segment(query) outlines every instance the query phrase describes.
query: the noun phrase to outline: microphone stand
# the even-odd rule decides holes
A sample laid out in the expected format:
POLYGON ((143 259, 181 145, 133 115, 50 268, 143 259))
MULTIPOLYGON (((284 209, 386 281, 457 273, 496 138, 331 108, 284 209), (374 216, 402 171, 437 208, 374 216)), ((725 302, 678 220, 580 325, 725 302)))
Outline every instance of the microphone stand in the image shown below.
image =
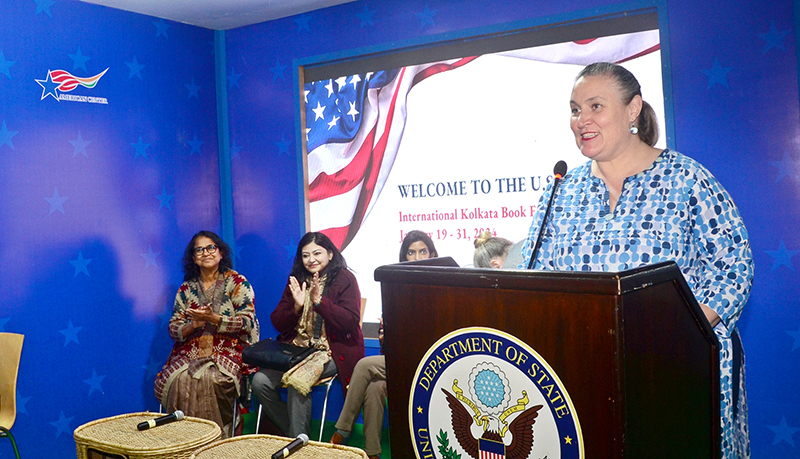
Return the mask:
POLYGON ((541 245, 541 241, 549 214, 550 214, 552 204, 559 184, 563 175, 566 171, 566 163, 560 161, 556 166, 558 169, 562 162, 563 164, 564 173, 560 173, 556 172, 555 175, 554 184, 542 222, 530 260, 527 267, 528 270, 532 269, 537 253, 541 245))

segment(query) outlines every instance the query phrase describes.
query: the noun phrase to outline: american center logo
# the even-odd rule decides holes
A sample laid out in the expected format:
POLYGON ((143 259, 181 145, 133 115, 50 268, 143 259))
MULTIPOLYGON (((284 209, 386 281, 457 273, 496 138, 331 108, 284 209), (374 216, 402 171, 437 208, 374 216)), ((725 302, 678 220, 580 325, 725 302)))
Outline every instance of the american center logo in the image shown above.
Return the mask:
POLYGON ((471 327, 454 331, 443 337, 430 348, 418 366, 411 390, 409 408, 409 425, 417 459, 467 459, 528 459, 584 459, 584 446, 577 414, 566 390, 553 370, 536 351, 515 337, 499 330, 477 327, 471 327))
POLYGON ((47 76, 45 80, 34 79, 43 89, 40 101, 44 100, 48 95, 58 101, 65 100, 70 101, 108 104, 107 98, 101 97, 96 97, 80 95, 64 94, 72 91, 79 86, 82 86, 90 89, 95 87, 108 70, 108 68, 95 76, 83 78, 75 76, 64 70, 48 70, 47 76))

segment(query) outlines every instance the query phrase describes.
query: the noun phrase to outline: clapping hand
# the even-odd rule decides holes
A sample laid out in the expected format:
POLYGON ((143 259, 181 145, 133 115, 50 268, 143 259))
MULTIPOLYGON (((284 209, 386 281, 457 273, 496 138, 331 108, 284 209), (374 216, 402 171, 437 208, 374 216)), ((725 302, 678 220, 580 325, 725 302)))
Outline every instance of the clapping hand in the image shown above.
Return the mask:
POLYGON ((295 303, 294 308, 295 313, 299 314, 302 310, 305 304, 306 299, 306 295, 310 295, 311 304, 317 304, 321 299, 321 291, 319 278, 319 274, 316 272, 312 278, 310 286, 304 281, 301 285, 297 279, 293 276, 289 276, 289 287, 295 303))
POLYGON ((205 326, 206 322, 211 321, 213 322, 215 318, 215 314, 212 310, 210 304, 202 307, 196 308, 191 308, 186 310, 187 318, 191 320, 192 329, 196 329, 205 326))
POLYGON ((322 293, 321 290, 319 277, 319 273, 315 273, 312 279, 309 293, 311 296, 311 301, 312 305, 317 305, 321 300, 322 293))
POLYGON ((301 285, 294 276, 289 276, 289 287, 293 297, 295 303, 294 306, 294 310, 296 314, 299 314, 303 307, 305 303, 306 293, 306 288, 307 286, 305 282, 301 285))

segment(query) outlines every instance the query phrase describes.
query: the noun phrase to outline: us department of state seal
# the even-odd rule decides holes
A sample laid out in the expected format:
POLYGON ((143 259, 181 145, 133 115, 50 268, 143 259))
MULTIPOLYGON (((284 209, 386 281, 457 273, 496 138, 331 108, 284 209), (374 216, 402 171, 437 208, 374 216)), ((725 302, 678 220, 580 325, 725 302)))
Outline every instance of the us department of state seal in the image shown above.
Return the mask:
POLYGON ((560 459, 584 459, 584 446, 577 414, 566 390, 548 363, 533 349, 515 337, 499 330, 479 327, 470 327, 451 332, 434 344, 419 363, 411 390, 409 408, 409 423, 416 456, 421 459, 454 459, 460 457, 478 459, 560 459))

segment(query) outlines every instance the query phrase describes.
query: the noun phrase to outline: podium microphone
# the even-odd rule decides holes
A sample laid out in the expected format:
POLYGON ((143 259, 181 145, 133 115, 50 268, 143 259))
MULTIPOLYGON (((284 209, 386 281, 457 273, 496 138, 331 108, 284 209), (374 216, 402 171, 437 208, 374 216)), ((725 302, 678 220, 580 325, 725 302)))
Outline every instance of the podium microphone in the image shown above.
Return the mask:
POLYGON ((181 410, 177 410, 170 414, 154 419, 139 423, 136 428, 140 431, 146 430, 154 427, 181 420, 184 418, 184 414, 181 410))
POLYGON ((303 446, 308 444, 309 438, 305 433, 301 433, 291 442, 282 449, 272 454, 271 459, 282 459, 288 456, 303 446))
POLYGON ((540 247, 542 238, 548 217, 550 213, 553 201, 556 191, 561 179, 567 171, 567 165, 565 161, 561 160, 554 165, 554 182, 551 193, 540 228, 531 256, 527 269, 532 269, 537 253, 540 247))

